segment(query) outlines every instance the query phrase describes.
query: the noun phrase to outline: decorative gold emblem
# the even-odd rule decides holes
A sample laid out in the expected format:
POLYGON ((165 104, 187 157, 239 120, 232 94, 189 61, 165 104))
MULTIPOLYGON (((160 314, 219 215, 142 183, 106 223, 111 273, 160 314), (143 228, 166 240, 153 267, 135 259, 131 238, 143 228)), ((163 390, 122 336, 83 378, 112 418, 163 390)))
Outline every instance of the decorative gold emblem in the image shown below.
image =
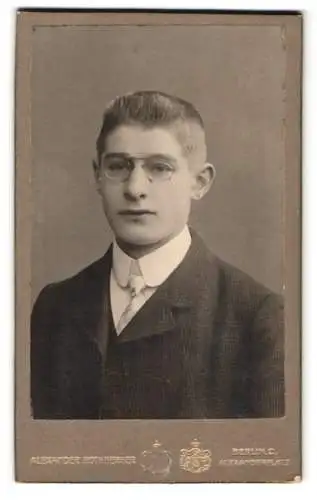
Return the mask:
POLYGON ((141 465, 144 471, 148 471, 155 475, 166 476, 170 471, 172 463, 172 459, 169 452, 165 450, 159 441, 155 440, 150 450, 146 450, 142 452, 141 457, 141 465))
POLYGON ((179 464, 180 468, 189 472, 194 473, 201 473, 206 471, 210 469, 212 462, 212 455, 210 450, 204 450, 199 447, 200 443, 197 439, 193 439, 192 443, 191 441, 192 448, 186 449, 185 448, 180 450, 180 455, 179 464))

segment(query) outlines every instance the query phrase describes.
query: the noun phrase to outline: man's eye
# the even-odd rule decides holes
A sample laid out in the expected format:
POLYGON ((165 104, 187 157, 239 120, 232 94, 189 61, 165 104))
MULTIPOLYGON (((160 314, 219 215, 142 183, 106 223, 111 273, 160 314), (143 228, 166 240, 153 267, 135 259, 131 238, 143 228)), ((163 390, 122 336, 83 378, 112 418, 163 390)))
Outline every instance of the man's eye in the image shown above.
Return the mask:
POLYGON ((106 168, 110 171, 120 171, 126 168, 126 164, 123 162, 111 162, 106 165, 106 168))
POLYGON ((162 163, 154 163, 153 165, 152 163, 151 169, 157 172, 169 172, 173 170, 170 165, 162 163))

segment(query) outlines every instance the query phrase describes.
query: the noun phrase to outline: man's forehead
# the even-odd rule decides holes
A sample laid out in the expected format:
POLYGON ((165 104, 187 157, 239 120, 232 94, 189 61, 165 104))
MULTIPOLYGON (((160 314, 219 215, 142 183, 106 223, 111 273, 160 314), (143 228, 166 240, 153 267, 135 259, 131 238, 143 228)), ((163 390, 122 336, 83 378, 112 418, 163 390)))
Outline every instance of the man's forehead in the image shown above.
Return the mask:
POLYGON ((160 126, 146 127, 139 125, 128 125, 121 125, 115 129, 107 136, 105 144, 105 150, 108 152, 126 152, 137 155, 144 154, 168 154, 181 155, 183 154, 182 147, 178 139, 176 132, 173 128, 160 126))
POLYGON ((149 126, 137 123, 119 125, 106 137, 103 150, 106 153, 110 152, 127 153, 134 156, 140 155, 147 156, 155 154, 163 154, 168 155, 179 161, 185 159, 194 165, 200 165, 205 163, 207 159, 207 152, 204 129, 197 123, 179 120, 168 124, 157 124, 149 126))

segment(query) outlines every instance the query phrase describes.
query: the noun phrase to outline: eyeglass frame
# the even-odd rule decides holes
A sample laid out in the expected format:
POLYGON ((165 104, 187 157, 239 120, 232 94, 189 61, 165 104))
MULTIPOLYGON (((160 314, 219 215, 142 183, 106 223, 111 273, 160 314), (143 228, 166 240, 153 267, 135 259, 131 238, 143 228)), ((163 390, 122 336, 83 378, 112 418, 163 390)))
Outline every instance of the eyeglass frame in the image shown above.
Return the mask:
POLYGON ((162 182, 170 180, 173 175, 177 170, 175 158, 160 154, 156 154, 144 157, 134 157, 130 155, 121 153, 106 153, 106 152, 102 154, 99 164, 99 167, 101 171, 107 179, 113 181, 117 181, 118 183, 125 182, 130 178, 131 174, 136 167, 135 162, 138 161, 142 161, 142 168, 146 174, 147 178, 150 182, 162 182), (106 158, 117 158, 121 160, 125 160, 129 166, 125 176, 121 179, 118 177, 113 177, 106 174, 109 173, 103 165, 103 160, 106 158), (165 171, 169 175, 153 178, 150 173, 146 168, 145 162, 150 159, 154 159, 160 160, 162 164, 164 163, 170 169, 165 171))

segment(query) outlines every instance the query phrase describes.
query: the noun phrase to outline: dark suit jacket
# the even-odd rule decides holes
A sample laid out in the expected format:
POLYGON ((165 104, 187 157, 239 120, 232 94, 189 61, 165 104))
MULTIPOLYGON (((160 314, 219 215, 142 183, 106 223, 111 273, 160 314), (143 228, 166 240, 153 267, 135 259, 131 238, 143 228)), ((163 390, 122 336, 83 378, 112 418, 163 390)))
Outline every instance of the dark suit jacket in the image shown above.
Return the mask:
POLYGON ((245 274, 217 258, 208 251, 198 236, 194 234, 192 244, 183 262, 158 289, 118 337, 114 334, 109 298, 109 281, 111 266, 111 249, 100 259, 70 279, 46 287, 40 294, 33 309, 31 325, 31 398, 34 418, 56 419, 143 418, 234 418, 279 417, 284 415, 284 371, 283 310, 280 298, 245 274))

